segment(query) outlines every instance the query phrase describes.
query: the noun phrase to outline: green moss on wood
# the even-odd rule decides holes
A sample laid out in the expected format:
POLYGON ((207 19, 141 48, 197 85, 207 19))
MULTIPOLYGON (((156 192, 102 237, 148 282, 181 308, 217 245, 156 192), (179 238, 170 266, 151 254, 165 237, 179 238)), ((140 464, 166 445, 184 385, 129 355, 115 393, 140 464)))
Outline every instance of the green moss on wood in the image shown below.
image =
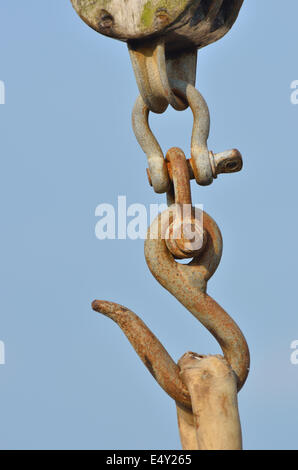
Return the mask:
POLYGON ((189 0, 171 0, 169 3, 169 0, 148 0, 144 6, 143 11, 141 17, 141 24, 142 28, 148 29, 152 27, 154 23, 156 12, 159 10, 165 10, 169 13, 170 17, 175 18, 176 15, 181 13, 185 7, 189 2, 189 0))

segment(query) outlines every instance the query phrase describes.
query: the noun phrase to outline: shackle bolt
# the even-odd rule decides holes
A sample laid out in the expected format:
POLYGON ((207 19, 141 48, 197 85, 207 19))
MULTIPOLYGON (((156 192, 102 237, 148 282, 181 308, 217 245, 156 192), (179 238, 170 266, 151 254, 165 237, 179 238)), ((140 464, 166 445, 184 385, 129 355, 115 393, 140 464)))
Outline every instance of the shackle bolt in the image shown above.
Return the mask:
MULTIPOLYGON (((219 174, 233 173, 240 172, 243 167, 243 160, 240 151, 236 149, 232 149, 219 153, 214 154, 212 151, 209 151, 209 157, 213 175, 213 178, 216 179, 219 174)), ((192 165, 192 160, 188 158, 187 162, 189 173, 190 180, 194 180, 195 178, 192 165)), ((147 175, 150 186, 152 186, 152 182, 150 174, 149 168, 147 168, 147 175)), ((169 175, 171 180, 170 162, 167 162, 168 170, 169 175)))

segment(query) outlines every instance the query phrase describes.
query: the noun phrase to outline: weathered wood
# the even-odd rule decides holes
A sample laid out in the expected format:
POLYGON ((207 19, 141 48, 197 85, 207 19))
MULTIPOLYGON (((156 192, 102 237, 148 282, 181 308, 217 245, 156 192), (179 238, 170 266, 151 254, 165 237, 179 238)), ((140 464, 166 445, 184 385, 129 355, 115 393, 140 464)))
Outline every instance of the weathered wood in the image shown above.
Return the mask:
POLYGON ((183 450, 199 450, 198 447, 196 432, 195 423, 195 419, 193 414, 191 410, 187 408, 183 405, 176 402, 177 414, 180 437, 181 442, 183 450))
POLYGON ((125 41, 142 40, 160 35, 164 35, 168 51, 193 47, 201 48, 223 37, 234 24, 244 0, 120 0, 71 0, 75 9, 82 19, 92 28, 102 34, 125 41))
POLYGON ((174 22, 193 1, 189 0, 131 0, 127 1, 123 0, 71 0, 74 7, 83 20, 98 32, 112 36, 116 38, 125 40, 138 38, 147 36, 162 30, 171 23, 174 22))
POLYGON ((200 356, 194 353, 186 353, 179 362, 181 376, 191 395, 193 416, 181 406, 177 407, 178 411, 178 420, 182 444, 184 449, 189 450, 242 450, 242 437, 237 398, 237 382, 236 377, 230 366, 222 356, 200 356), (193 437, 196 433, 196 441, 193 437))

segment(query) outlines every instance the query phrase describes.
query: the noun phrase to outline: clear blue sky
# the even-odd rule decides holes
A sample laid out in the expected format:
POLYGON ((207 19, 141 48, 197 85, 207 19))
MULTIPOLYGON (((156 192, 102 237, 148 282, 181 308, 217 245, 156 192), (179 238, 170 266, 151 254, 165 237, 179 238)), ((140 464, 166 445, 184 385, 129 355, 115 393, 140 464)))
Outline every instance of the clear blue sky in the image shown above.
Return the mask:
MULTIPOLYGON (((8 449, 180 449, 174 403, 156 384, 116 325, 90 310, 90 302, 96 298, 111 300, 124 304, 143 318, 176 360, 188 349, 202 353, 219 353, 219 346, 188 312, 155 281, 145 265, 142 241, 99 241, 95 236, 95 208, 102 202, 115 204, 119 195, 126 195, 129 204, 164 202, 164 196, 157 196, 148 185, 145 174, 146 160, 133 135, 130 117, 137 90, 125 44, 98 35, 78 18, 68 0, 21 0, 10 2, 2 0, 0 4, 0 77, 6 85, 6 104, 0 106, 1 197, 0 336, 6 347, 6 365, 0 367, 0 448, 8 449)), ((298 257, 296 248, 298 176, 297 141, 298 107, 290 103, 290 83, 298 78, 297 49, 298 1, 289 0, 282 7, 279 0, 246 0, 237 23, 228 36, 199 52, 197 85, 209 104, 212 122, 209 146, 216 152, 235 147, 242 151, 245 165, 242 173, 221 177, 209 188, 200 188, 193 183, 193 201, 204 205, 220 226, 224 240, 224 253, 221 265, 209 285, 209 292, 236 320, 246 335, 251 350, 252 364, 249 379, 239 398, 245 449, 297 449, 298 367, 290 363, 290 343, 298 338, 297 284, 298 257)), ((180 146, 189 153, 192 118, 190 111, 179 113, 169 110, 164 116, 152 116, 151 122, 164 148, 180 146)))

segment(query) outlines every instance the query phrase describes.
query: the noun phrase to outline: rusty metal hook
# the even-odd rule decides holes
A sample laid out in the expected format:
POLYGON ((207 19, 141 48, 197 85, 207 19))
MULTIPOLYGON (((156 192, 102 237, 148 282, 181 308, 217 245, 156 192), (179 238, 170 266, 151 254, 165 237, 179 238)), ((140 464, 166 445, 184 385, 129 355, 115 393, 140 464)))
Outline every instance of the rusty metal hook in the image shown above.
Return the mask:
MULTIPOLYGON (((183 265, 177 262, 167 246, 165 235, 177 216, 176 211, 180 203, 190 201, 190 193, 185 186, 187 166, 184 154, 178 149, 172 149, 167 156, 173 165, 175 159, 179 162, 184 160, 185 170, 181 174, 181 180, 186 188, 185 194, 179 191, 179 183, 176 179, 179 175, 179 168, 175 170, 172 175, 174 183, 175 195, 180 198, 179 202, 172 205, 169 209, 158 216, 149 228, 147 238, 145 242, 145 258, 150 271, 160 284, 178 299, 211 333, 221 346, 224 356, 236 375, 238 390, 244 385, 249 369, 249 350, 244 336, 232 318, 206 293, 207 283, 218 267, 222 253, 222 238, 219 228, 212 218, 204 212, 203 223, 206 240, 203 250, 187 265, 183 265)), ((93 302, 92 306, 94 310, 103 314, 115 321, 122 330, 147 368, 162 388, 177 402, 191 409, 191 401, 189 393, 180 376, 178 367, 159 341, 139 317, 127 308, 115 303, 97 300, 93 302)))
POLYGON ((115 322, 122 330, 146 367, 158 383, 173 399, 191 409, 191 401, 189 393, 180 376, 180 369, 156 337, 141 319, 134 313, 125 307, 115 303, 111 302, 97 300, 92 303, 93 310, 107 316, 115 322))
MULTIPOLYGON (((145 243, 145 253, 146 261, 151 272, 160 284, 172 294, 209 330, 219 343, 226 358, 235 373, 237 378, 238 390, 244 385, 249 369, 249 353, 246 341, 241 331, 232 319, 206 292, 207 283, 215 271, 221 259, 222 247, 222 241, 220 232, 216 224, 211 217, 204 213, 204 228, 207 233, 207 243, 203 254, 196 258, 187 265, 183 265, 176 262, 173 255, 169 251, 164 240, 160 237, 167 227, 162 227, 163 221, 168 217, 162 217, 163 213, 157 217, 149 229, 148 237, 145 243), (155 234, 160 234, 156 240, 151 237, 155 234)), ((179 375, 179 368, 156 337, 138 316, 128 309, 118 304, 110 302, 95 300, 91 306, 94 310, 107 316, 116 322, 122 330, 149 371, 164 390, 177 402, 191 408, 191 402, 189 394, 179 375)), ((167 212, 171 213, 173 209, 169 208, 167 212)))
POLYGON ((147 264, 151 272, 160 284, 173 295, 206 327, 219 343, 224 355, 237 377, 238 391, 245 384, 249 369, 249 350, 245 339, 240 329, 228 314, 206 293, 207 283, 216 270, 220 261, 222 252, 222 238, 218 227, 212 218, 204 212, 204 229, 207 233, 206 245, 203 253, 193 259, 187 266, 177 262, 167 248, 165 240, 153 237, 155 233, 164 231, 162 214, 154 221, 149 230, 149 235, 145 243, 145 255, 147 264))

